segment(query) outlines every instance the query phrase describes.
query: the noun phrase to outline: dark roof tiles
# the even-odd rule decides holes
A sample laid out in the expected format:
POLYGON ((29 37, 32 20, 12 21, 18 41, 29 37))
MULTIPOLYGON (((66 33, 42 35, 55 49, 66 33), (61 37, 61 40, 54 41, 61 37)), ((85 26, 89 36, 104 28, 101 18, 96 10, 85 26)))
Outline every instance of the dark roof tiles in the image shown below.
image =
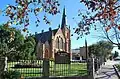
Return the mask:
POLYGON ((36 41, 42 41, 40 42, 45 43, 47 40, 50 44, 52 37, 52 31, 54 35, 55 35, 58 29, 54 29, 54 30, 41 33, 35 35, 36 39, 36 41))

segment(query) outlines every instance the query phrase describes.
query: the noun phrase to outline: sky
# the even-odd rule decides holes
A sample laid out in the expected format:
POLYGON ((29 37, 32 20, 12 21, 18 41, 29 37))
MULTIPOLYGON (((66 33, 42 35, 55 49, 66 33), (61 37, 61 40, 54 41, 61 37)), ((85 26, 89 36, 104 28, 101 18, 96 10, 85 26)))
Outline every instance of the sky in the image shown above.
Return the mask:
MULTIPOLYGON (((87 36, 83 36, 85 37, 78 39, 80 40, 76 40, 77 36, 76 34, 75 36, 73 29, 71 28, 77 27, 77 23, 79 22, 80 18, 77 17, 79 8, 80 10, 84 10, 87 8, 83 5, 85 4, 80 3, 80 0, 59 0, 60 5, 59 10, 60 8, 60 13, 56 15, 52 16, 48 14, 47 15, 49 20, 52 22, 51 25, 46 25, 45 22, 43 22, 42 18, 41 21, 38 28, 37 26, 36 28, 34 21, 35 20, 34 16, 30 16, 31 18, 29 28, 30 33, 34 34, 36 32, 40 33, 42 29, 43 30, 44 28, 44 31, 48 31, 50 26, 53 29, 58 28, 58 25, 61 24, 62 17, 62 13, 64 6, 66 10, 66 13, 67 25, 70 25, 71 31, 71 35, 73 32, 74 36, 72 37, 71 38, 71 48, 73 49, 81 47, 85 45, 85 39, 87 40, 87 44, 90 45, 97 42, 101 40, 101 38, 100 40, 97 36, 98 33, 99 35, 99 33, 93 30, 89 31, 91 32, 91 34, 87 36), (72 18, 75 17, 75 20, 72 18)), ((4 9, 5 8, 7 4, 14 4, 14 1, 16 0, 1 0, 0 7, 0 9, 4 9)), ((7 21, 8 19, 8 17, 2 16, 2 13, 0 16, 0 24, 1 24, 7 21)), ((40 17, 41 19, 44 14, 44 13, 41 12, 40 17)), ((113 52, 118 49, 116 47, 115 49, 114 47, 113 52)), ((19 28, 23 28, 23 26, 19 26, 19 28)))

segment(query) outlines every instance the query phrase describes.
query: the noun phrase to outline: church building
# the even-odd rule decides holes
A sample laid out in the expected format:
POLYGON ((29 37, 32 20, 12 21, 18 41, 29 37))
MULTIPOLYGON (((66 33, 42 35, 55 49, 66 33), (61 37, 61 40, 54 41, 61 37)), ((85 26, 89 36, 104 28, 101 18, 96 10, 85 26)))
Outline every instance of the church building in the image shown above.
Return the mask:
POLYGON ((41 33, 35 34, 36 42, 37 42, 36 46, 37 44, 36 48, 37 58, 39 59, 46 58, 51 59, 49 58, 54 58, 54 54, 60 51, 65 51, 63 52, 70 53, 71 51, 71 46, 70 31, 70 25, 68 28, 66 24, 66 20, 65 7, 63 10, 62 20, 61 25, 59 25, 57 29, 53 29, 53 31, 50 27, 49 30, 49 31, 44 32, 43 29, 41 33))

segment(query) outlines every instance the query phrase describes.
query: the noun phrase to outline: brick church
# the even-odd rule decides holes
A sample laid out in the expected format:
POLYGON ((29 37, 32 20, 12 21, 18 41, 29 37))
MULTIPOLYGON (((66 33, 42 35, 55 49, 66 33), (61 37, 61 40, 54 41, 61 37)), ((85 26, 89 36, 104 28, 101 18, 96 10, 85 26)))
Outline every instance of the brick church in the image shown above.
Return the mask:
POLYGON ((71 51, 71 46, 70 31, 70 25, 68 28, 66 24, 66 18, 65 9, 64 7, 63 12, 62 18, 61 25, 59 25, 57 29, 53 29, 53 31, 50 27, 49 30, 49 31, 44 32, 43 30, 41 33, 35 34, 36 39, 37 43, 36 46, 37 44, 36 48, 37 56, 38 59, 45 58, 49 58, 47 59, 52 58, 54 58, 54 53, 56 53, 60 51, 65 51, 63 52, 70 53, 71 51))

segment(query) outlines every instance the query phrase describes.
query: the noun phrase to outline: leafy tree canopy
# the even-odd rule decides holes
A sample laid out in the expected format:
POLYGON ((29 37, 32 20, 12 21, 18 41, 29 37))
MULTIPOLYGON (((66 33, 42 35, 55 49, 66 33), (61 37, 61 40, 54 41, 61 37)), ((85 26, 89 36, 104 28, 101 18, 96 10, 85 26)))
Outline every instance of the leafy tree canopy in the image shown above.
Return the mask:
POLYGON ((0 40, 0 56, 6 56, 10 58, 12 58, 13 55, 17 53, 19 48, 24 42, 24 38, 20 31, 21 30, 18 30, 14 28, 8 28, 2 25, 0 25, 0 37, 1 35, 0 40))
POLYGON ((35 54, 36 50, 35 52, 36 48, 36 43, 35 39, 33 35, 31 35, 27 37, 26 38, 24 41, 24 43, 21 49, 21 51, 24 50, 23 53, 24 57, 23 55, 24 58, 22 59, 35 59, 36 57, 36 52, 35 54))
POLYGON ((95 44, 90 45, 89 48, 90 53, 91 53, 96 56, 98 57, 102 56, 107 57, 111 52, 113 48, 113 44, 107 41, 100 41, 95 44))
POLYGON ((26 59, 30 59, 34 57, 35 59, 35 47, 36 43, 34 37, 35 36, 29 36, 25 38, 23 35, 22 33, 21 35, 21 31, 16 29, 16 28, 11 27, 11 29, 9 26, 9 28, 5 26, 1 25, 0 28, 0 37, 1 35, 0 40, 0 56, 7 56, 9 60, 13 60, 26 59))
POLYGON ((119 56, 119 52, 115 51, 114 56, 113 54, 113 58, 115 58, 119 56))

